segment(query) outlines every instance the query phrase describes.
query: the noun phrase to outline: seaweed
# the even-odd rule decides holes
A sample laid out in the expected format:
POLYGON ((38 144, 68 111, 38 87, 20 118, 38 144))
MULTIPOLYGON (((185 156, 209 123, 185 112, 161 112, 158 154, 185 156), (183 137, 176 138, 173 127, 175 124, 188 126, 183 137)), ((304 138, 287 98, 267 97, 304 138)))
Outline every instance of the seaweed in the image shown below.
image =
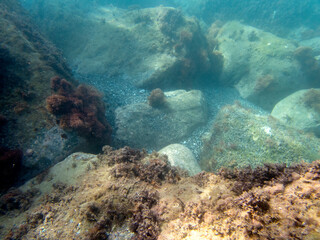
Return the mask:
POLYGON ((90 141, 100 144, 110 143, 111 127, 108 123, 105 116, 105 106, 102 100, 102 95, 95 88, 84 85, 80 85, 75 87, 65 79, 56 76, 51 78, 51 88, 55 93, 48 97, 46 101, 48 111, 57 117, 60 127, 67 130, 75 130, 79 135, 84 137, 90 141))
POLYGON ((159 88, 155 88, 157 89, 152 90, 149 96, 148 97, 148 103, 151 107, 156 108, 162 108, 166 106, 167 104, 166 98, 164 92, 159 88))
POLYGON ((129 227, 131 231, 135 233, 133 240, 152 240, 156 239, 160 232, 160 228, 159 223, 160 220, 156 213, 157 212, 152 211, 152 207, 156 205, 159 199, 158 192, 154 191, 149 191, 145 190, 137 193, 133 198, 134 203, 136 208, 133 211, 133 215, 130 221, 129 227))
POLYGON ((142 160, 146 155, 146 153, 126 147, 118 150, 113 151, 110 146, 103 147, 104 154, 99 155, 99 158, 104 161, 106 161, 109 166, 114 166, 112 170, 112 176, 116 178, 131 178, 138 177, 142 181, 149 183, 161 185, 163 182, 174 183, 178 182, 180 180, 182 172, 181 172, 176 168, 170 165, 170 164, 166 157, 160 156, 157 154, 151 155, 147 162, 143 164, 142 160))
POLYGON ((244 192, 249 190, 255 187, 261 187, 263 186, 272 180, 276 180, 276 182, 279 182, 285 185, 289 184, 293 181, 292 174, 294 172, 300 173, 305 167, 301 164, 294 165, 286 168, 286 164, 265 164, 254 169, 253 170, 250 166, 245 168, 239 169, 228 169, 224 168, 219 171, 219 175, 227 179, 235 180, 234 186, 232 187, 232 191, 239 195, 240 195, 244 192))

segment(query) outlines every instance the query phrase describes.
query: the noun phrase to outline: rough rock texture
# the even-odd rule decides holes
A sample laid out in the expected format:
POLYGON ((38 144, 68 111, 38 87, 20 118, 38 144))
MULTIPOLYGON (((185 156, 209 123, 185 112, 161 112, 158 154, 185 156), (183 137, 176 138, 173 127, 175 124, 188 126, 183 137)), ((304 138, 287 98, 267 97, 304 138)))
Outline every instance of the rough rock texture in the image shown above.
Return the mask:
POLYGON ((167 155, 168 159, 168 160, 172 166, 181 167, 179 168, 184 169, 192 176, 200 172, 201 170, 197 161, 190 149, 180 144, 171 144, 167 146, 158 151, 161 154, 167 155))
POLYGON ((306 134, 301 131, 288 127, 273 117, 268 115, 261 115, 236 104, 231 106, 227 106, 221 109, 218 114, 213 125, 212 130, 203 137, 203 147, 201 153, 200 165, 202 169, 210 171, 215 171, 223 167, 244 167, 249 165, 252 167, 260 166, 265 163, 280 163, 291 164, 295 162, 304 161, 309 162, 320 158, 320 142, 318 138, 306 134))
POLYGON ((23 163, 23 171, 31 176, 46 168, 53 163, 63 159, 77 146, 84 142, 74 134, 63 131, 58 128, 54 117, 45 109, 45 98, 51 94, 50 85, 50 78, 57 75, 64 77, 71 81, 74 81, 62 55, 57 49, 40 34, 30 21, 26 13, 15 0, 5 0, 0 3, 0 109, 1 120, 0 131, 1 146, 11 149, 21 149, 24 154, 23 163))
POLYGON ((206 123, 207 115, 207 111, 206 104, 201 91, 197 90, 188 91, 182 90, 175 90, 177 91, 165 92, 166 100, 166 104, 164 108, 153 108, 146 103, 141 103, 129 105, 116 109, 116 139, 131 147, 144 148, 159 149, 169 144, 181 141, 185 137, 189 135, 199 126, 206 123))
MULTIPOLYGON (((218 49, 223 55, 224 61, 223 69, 220 80, 221 84, 235 86, 243 98, 247 99, 267 110, 272 110, 273 106, 279 101, 290 94, 298 90, 309 87, 308 82, 300 69, 300 65, 294 57, 294 52, 297 46, 287 40, 275 36, 270 33, 248 26, 242 24, 238 22, 232 21, 225 24, 219 29, 211 29, 209 37, 210 41, 219 46, 218 49)), ((212 28, 218 27, 213 24, 212 28)))
POLYGON ((319 136, 320 136, 320 110, 319 106, 320 94, 320 89, 310 89, 308 90, 301 90, 296 92, 285 98, 276 104, 270 115, 278 119, 283 123, 294 128, 303 130, 307 132, 312 132, 319 136))
POLYGON ((245 171, 231 172, 224 172, 219 175, 203 172, 193 177, 184 177, 164 159, 155 153, 150 155, 128 148, 113 151, 110 147, 106 146, 102 155, 96 156, 77 153, 50 170, 48 175, 42 174, 20 189, 11 190, 0 198, 1 222, 2 227, 0 233, 2 239, 83 239, 164 239, 281 239, 319 239, 320 171, 320 163, 316 162, 297 166, 293 168, 283 168, 277 172, 277 166, 270 166, 260 169, 259 174, 265 177, 264 181, 244 191, 234 191, 236 185, 251 178, 245 171), (72 173, 71 179, 62 177, 72 173))
MULTIPOLYGON (((216 63, 215 57, 208 49, 206 39, 202 33, 198 23, 195 19, 184 16, 179 10, 167 7, 161 7, 142 9, 133 8, 127 10, 108 6, 110 7, 99 8, 85 16, 80 15, 75 9, 70 9, 70 17, 66 18, 46 19, 50 14, 43 16, 45 19, 39 19, 39 24, 44 25, 43 29, 64 52, 72 65, 77 69, 78 73, 87 74, 106 74, 110 76, 120 75, 131 80, 138 86, 151 88, 171 86, 177 86, 186 88, 192 86, 196 78, 211 73, 216 63)), ((59 6, 42 4, 43 9, 50 12, 59 10, 59 6)))

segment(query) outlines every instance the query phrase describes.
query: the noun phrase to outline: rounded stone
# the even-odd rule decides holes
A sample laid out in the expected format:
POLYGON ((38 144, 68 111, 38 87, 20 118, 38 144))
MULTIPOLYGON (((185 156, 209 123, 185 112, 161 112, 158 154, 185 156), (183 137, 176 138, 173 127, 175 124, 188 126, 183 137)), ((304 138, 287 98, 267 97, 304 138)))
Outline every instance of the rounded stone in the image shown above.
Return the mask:
POLYGON ((199 165, 190 149, 180 144, 171 144, 158 151, 161 154, 167 155, 169 161, 172 166, 180 167, 182 169, 186 170, 190 175, 194 175, 200 172, 201 170, 199 165))

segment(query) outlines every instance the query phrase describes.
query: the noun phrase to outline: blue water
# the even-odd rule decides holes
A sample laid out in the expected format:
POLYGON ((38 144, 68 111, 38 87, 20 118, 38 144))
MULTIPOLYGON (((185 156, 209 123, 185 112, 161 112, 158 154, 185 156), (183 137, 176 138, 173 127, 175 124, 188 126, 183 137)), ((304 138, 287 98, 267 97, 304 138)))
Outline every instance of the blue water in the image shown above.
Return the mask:
MULTIPOLYGON (((250 0, 246 1, 228 0, 191 0, 187 1, 177 0, 152 1, 142 0, 137 1, 115 0, 75 0, 71 1, 57 0, 48 1, 40 0, 21 0, 22 5, 30 12, 34 20, 40 28, 58 47, 66 45, 68 31, 73 31, 86 26, 86 19, 105 8, 110 9, 122 9, 130 14, 134 11, 161 6, 173 7, 180 10, 184 15, 196 18, 204 34, 215 21, 225 22, 232 20, 237 20, 244 24, 270 32, 278 36, 296 41, 320 35, 320 12, 319 1, 315 0, 308 1, 250 0)), ((74 64, 74 59, 67 59, 77 80, 84 83, 92 85, 104 93, 104 99, 108 106, 106 115, 110 124, 116 129, 114 110, 118 107, 146 101, 151 89, 140 88, 136 86, 126 74, 112 76, 107 73, 97 74, 84 74, 78 71, 78 67, 74 64)), ((263 112, 260 108, 241 98, 235 89, 216 85, 207 80, 201 80, 202 84, 193 87, 202 91, 208 104, 209 119, 207 125, 197 129, 190 137, 180 142, 192 149, 197 157, 201 146, 201 135, 211 127, 214 118, 220 108, 227 104, 231 104, 236 100, 240 100, 244 104, 263 112)), ((90 36, 85 36, 89 40, 94 44, 90 36)), ((174 90, 169 88, 163 90, 174 90)))

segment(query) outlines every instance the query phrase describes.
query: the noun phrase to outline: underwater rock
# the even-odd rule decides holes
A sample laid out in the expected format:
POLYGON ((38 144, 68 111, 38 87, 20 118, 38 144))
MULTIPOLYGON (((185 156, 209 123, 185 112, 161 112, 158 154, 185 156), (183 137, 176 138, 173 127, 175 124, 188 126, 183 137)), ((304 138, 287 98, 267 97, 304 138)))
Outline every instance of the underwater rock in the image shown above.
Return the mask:
POLYGON ((309 47, 312 48, 312 49, 316 56, 320 55, 320 37, 314 37, 316 38, 312 38, 307 40, 300 41, 299 44, 301 46, 309 47))
MULTIPOLYGON (((208 45, 205 37, 200 28, 199 24, 195 19, 183 15, 178 9, 167 7, 160 7, 139 9, 123 9, 110 6, 105 6, 96 9, 93 13, 83 16, 71 8, 69 13, 70 17, 62 18, 58 17, 53 21, 39 19, 39 25, 46 24, 43 29, 55 44, 63 50, 72 66, 81 74, 95 74, 122 77, 128 79, 138 86, 151 89, 159 87, 171 87, 186 88, 192 86, 200 76, 206 75, 210 77, 215 61, 214 57, 208 49, 208 45)), ((58 6, 45 4, 41 6, 45 11, 54 12, 51 14, 58 14, 59 10, 58 6)), ((45 15, 49 17, 50 13, 45 15)))
POLYGON ((76 131, 81 136, 87 139, 89 143, 93 143, 98 147, 110 143, 111 139, 111 127, 108 123, 105 116, 105 105, 102 99, 102 94, 92 87, 82 84, 75 88, 69 81, 56 76, 51 79, 51 88, 55 93, 50 96, 46 99, 47 107, 48 111, 56 116, 59 122, 59 126, 63 129, 76 131))
POLYGON ((301 90, 294 93, 285 98, 276 104, 270 115, 278 119, 283 123, 294 128, 303 130, 307 132, 312 132, 319 137, 320 135, 320 89, 308 89, 306 90, 301 90))
POLYGON ((166 108, 153 108, 146 103, 133 104, 122 107, 116 109, 116 139, 129 146, 139 148, 144 148, 159 149, 169 144, 180 141, 192 133, 192 131, 201 125, 206 123, 207 115, 207 110, 205 101, 201 91, 197 90, 188 91, 182 90, 175 90, 177 91, 165 92, 166 100, 166 108))
POLYGON ((223 107, 219 112, 214 122, 212 129, 203 138, 203 145, 200 158, 200 165, 202 169, 210 171, 216 171, 222 167, 232 168, 249 166, 254 167, 260 166, 266 163, 284 163, 288 165, 301 161, 310 162, 320 158, 320 140, 313 136, 311 136, 284 124, 272 116, 266 115, 261 115, 243 107, 236 103, 235 105, 223 107))
POLYGON ((35 178, 28 181, 19 189, 23 191, 26 191, 35 187, 40 191, 41 195, 47 194, 53 191, 53 187, 57 184, 66 185, 73 185, 80 181, 81 177, 83 177, 90 169, 94 169, 97 161, 99 161, 96 155, 92 154, 77 152, 72 154, 60 162, 40 174, 35 178))
POLYGON ((253 27, 244 25, 238 22, 232 21, 225 24, 216 32, 216 37, 208 35, 212 44, 218 45, 217 50, 222 53, 224 61, 220 82, 224 85, 228 85, 235 86, 242 97, 251 101, 267 110, 271 110, 277 102, 292 93, 301 89, 310 87, 309 83, 301 70, 299 62, 293 58, 296 47, 291 41, 280 38, 272 34, 253 27))
POLYGON ((201 170, 199 166, 199 165, 190 149, 180 144, 171 144, 167 146, 158 151, 161 154, 167 155, 169 161, 172 166, 180 167, 181 169, 185 169, 192 176, 202 171, 201 170))
POLYGON ((1 126, 1 145, 11 149, 20 149, 25 153, 29 149, 33 149, 33 154, 25 154, 22 163, 21 177, 26 178, 30 178, 52 164, 64 159, 73 150, 75 146, 80 146, 83 142, 79 139, 74 139, 71 135, 57 131, 50 131, 56 128, 56 122, 54 117, 46 110, 45 104, 45 99, 51 94, 50 83, 50 78, 57 75, 61 76, 75 82, 63 56, 61 52, 38 31, 38 28, 33 25, 28 15, 16 0, 5 0, 0 2, 0 106, 1 104, 0 113, 2 121, 1 126), (64 142, 64 147, 53 148, 61 142, 64 142), (2 124, 4 119, 7 124, 2 124))
POLYGON ((1 239, 36 239, 120 239, 185 239, 185 235, 192 239, 233 239, 310 239, 318 239, 320 193, 320 162, 306 163, 291 168, 271 164, 254 171, 248 169, 222 172, 218 175, 202 172, 192 177, 182 175, 157 153, 148 154, 127 147, 113 151, 110 146, 105 146, 102 154, 96 155, 76 153, 17 189, 10 190, 0 198, 1 239), (143 161, 147 158, 148 162, 143 161))
POLYGON ((305 75, 306 76, 311 87, 320 87, 320 68, 319 57, 315 58, 313 50, 311 47, 307 47, 301 46, 303 47, 299 47, 295 50, 294 55, 295 58, 299 63, 302 71, 305 75))

